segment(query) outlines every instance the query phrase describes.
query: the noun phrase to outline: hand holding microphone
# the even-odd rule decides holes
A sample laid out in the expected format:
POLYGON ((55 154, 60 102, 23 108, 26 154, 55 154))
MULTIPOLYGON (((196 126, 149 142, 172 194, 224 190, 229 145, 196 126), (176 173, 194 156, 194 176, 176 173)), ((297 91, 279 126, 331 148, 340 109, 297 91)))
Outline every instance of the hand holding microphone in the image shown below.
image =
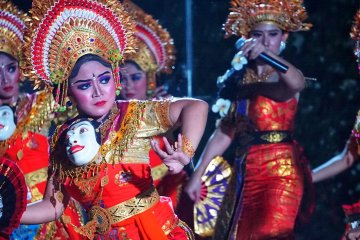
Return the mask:
MULTIPOLYGON (((250 54, 251 55, 252 48, 256 46, 256 40, 254 39, 249 39, 245 40, 244 38, 239 38, 241 39, 238 39, 235 45, 236 49, 240 51, 236 54, 242 55, 250 54), (248 42, 250 43, 248 44, 244 47, 245 43, 249 43, 248 42)), ((286 73, 289 67, 270 56, 264 52, 260 52, 257 57, 259 58, 271 66, 275 69, 283 73, 286 73)), ((236 58, 235 54, 234 60, 236 58)), ((232 66, 236 69, 234 65, 232 66)), ((257 55, 256 52, 255 55, 257 55)))

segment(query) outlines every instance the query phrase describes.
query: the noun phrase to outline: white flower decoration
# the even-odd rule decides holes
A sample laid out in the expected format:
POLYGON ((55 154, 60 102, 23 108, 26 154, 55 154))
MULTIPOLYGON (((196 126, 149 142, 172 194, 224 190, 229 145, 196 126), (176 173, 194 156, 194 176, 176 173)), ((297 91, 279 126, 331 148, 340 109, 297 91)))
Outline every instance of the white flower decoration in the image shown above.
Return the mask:
POLYGON ((231 64, 234 69, 238 71, 242 69, 244 65, 246 65, 248 62, 246 58, 244 57, 243 52, 244 51, 238 51, 240 52, 236 53, 231 63, 231 64))
POLYGON ((212 111, 215 113, 220 113, 218 114, 222 117, 226 116, 229 110, 231 105, 231 101, 226 99, 219 98, 213 106, 212 104, 212 111))

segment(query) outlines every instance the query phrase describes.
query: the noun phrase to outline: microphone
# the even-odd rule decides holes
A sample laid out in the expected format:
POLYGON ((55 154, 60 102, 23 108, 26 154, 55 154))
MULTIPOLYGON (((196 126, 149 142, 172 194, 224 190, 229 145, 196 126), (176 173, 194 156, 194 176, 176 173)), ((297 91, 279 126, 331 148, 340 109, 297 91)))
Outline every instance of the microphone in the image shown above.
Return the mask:
MULTIPOLYGON (((267 54, 263 52, 261 53, 260 53, 258 57, 265 62, 277 70, 283 73, 286 73, 289 67, 286 65, 280 62, 267 54)), ((235 46, 238 51, 240 51, 245 42, 245 38, 241 38, 236 41, 235 46)))

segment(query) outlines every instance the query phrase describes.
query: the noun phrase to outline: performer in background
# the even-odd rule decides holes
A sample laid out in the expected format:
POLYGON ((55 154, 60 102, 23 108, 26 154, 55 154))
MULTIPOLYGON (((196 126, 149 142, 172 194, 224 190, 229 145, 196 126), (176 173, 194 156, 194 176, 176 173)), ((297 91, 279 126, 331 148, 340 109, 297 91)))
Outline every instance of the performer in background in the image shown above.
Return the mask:
MULTIPOLYGON (((325 180, 338 174, 342 172, 351 167, 354 163, 359 157, 360 153, 360 111, 358 111, 354 126, 351 133, 350 137, 345 146, 344 150, 326 162, 314 169, 312 173, 313 182, 319 182, 325 180)), ((344 205, 343 208, 346 216, 347 224, 346 230, 345 237, 352 240, 359 239, 360 235, 360 221, 359 217, 360 211, 360 202, 357 202, 351 205, 344 205)), ((358 10, 354 17, 353 25, 351 26, 350 36, 354 41, 355 39, 354 54, 357 59, 359 73, 360 75, 360 10, 358 10)))
MULTIPOLYGON (((170 36, 167 30, 162 27, 153 17, 145 12, 131 1, 125 0, 123 3, 125 10, 132 16, 135 21, 135 30, 134 35, 137 40, 137 46, 138 48, 136 52, 126 57, 124 64, 120 68, 122 89, 120 93, 121 98, 125 100, 136 99, 140 100, 166 98, 172 97, 166 91, 163 86, 157 86, 157 78, 161 73, 170 74, 174 68, 175 56, 175 52, 173 40, 170 36)), ((179 197, 182 189, 182 185, 186 179, 186 174, 184 170, 177 174, 168 174, 168 169, 159 156, 151 149, 149 153, 152 176, 156 187, 160 195, 170 197, 176 210, 179 197)), ((165 146, 161 136, 154 137, 160 146, 163 150, 165 146)), ((170 132, 167 137, 173 140, 170 132)))
POLYGON ((31 30, 26 40, 27 47, 26 55, 30 63, 27 68, 33 79, 56 85, 56 100, 60 108, 65 106, 67 96, 80 112, 78 116, 57 128, 51 140, 51 158, 52 170, 48 182, 46 194, 43 200, 28 207, 21 220, 23 223, 34 224, 53 220, 60 217, 70 195, 79 201, 88 213, 88 222, 77 230, 85 239, 192 239, 191 230, 174 215, 170 198, 159 196, 153 185, 148 155, 151 145, 161 157, 172 173, 180 172, 193 155, 205 128, 208 107, 205 102, 194 99, 179 99, 155 101, 125 101, 115 102, 115 93, 120 88, 119 64, 127 53, 132 53, 134 48, 132 35, 133 23, 119 2, 115 0, 84 0, 77 2, 71 0, 49 1, 40 1, 34 0, 32 10, 31 30), (177 138, 177 143, 172 146, 165 140, 166 151, 161 151, 152 137, 163 133, 174 125, 180 125, 181 133, 177 138), (98 138, 95 145, 94 136, 98 138))
POLYGON ((311 25, 302 22, 307 18, 305 9, 302 5, 302 1, 248 1, 232 0, 231 4, 230 13, 224 26, 227 38, 232 35, 247 38, 241 49, 235 56, 233 60, 233 68, 239 71, 232 75, 227 72, 220 81, 225 85, 220 96, 224 104, 213 108, 225 115, 204 149, 194 174, 185 190, 194 201, 199 201, 201 176, 209 163, 215 156, 222 155, 232 141, 236 141, 237 146, 233 177, 230 181, 217 221, 213 239, 288 239, 292 237, 295 223, 303 196, 305 172, 309 170, 301 157, 299 149, 292 137, 293 133, 295 116, 300 92, 304 87, 304 77, 300 70, 278 55, 283 49, 290 32, 310 30, 311 25), (265 54, 288 67, 284 73, 258 56, 265 54), (221 111, 229 109, 227 114, 221 111))

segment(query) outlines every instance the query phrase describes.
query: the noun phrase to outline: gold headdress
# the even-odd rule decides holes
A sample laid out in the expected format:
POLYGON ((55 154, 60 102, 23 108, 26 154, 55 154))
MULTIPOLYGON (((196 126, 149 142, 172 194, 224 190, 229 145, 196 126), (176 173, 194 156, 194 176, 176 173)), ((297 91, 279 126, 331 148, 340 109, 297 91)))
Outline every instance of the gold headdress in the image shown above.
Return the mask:
POLYGON ((247 37, 251 29, 257 24, 261 22, 272 22, 278 25, 280 29, 292 32, 309 30, 312 25, 307 23, 302 22, 308 17, 305 9, 302 5, 303 0, 233 0, 230 2, 231 6, 227 21, 224 26, 226 33, 225 38, 234 35, 247 37))
POLYGON ((25 71, 31 79, 35 80, 36 88, 45 83, 52 85, 58 85, 58 90, 56 94, 56 102, 60 104, 60 108, 65 108, 65 99, 67 95, 68 78, 77 60, 82 56, 89 54, 94 54, 99 56, 108 61, 112 64, 115 81, 119 84, 119 76, 118 65, 123 59, 124 54, 129 53, 133 51, 133 38, 132 33, 133 27, 133 23, 131 19, 117 0, 34 0, 31 12, 31 20, 25 39, 25 55, 28 61, 25 71))
POLYGON ((123 3, 125 9, 134 19, 136 23, 135 32, 134 34, 138 41, 138 50, 126 58, 137 63, 147 75, 148 95, 152 93, 156 87, 156 73, 171 73, 174 67, 173 67, 175 60, 175 52, 173 40, 170 36, 167 30, 162 27, 152 16, 146 13, 140 8, 129 0, 125 0, 123 3))
POLYGON ((350 34, 351 38, 355 40, 356 41, 354 50, 354 54, 357 58, 357 62, 359 63, 358 67, 359 73, 360 75, 360 11, 359 9, 354 17, 354 20, 353 25, 352 25, 350 34))
POLYGON ((23 37, 25 29, 25 23, 28 19, 27 15, 21 11, 10 1, 0 0, 0 51, 8 54, 12 56, 19 61, 23 60, 22 59, 22 51, 23 37))

